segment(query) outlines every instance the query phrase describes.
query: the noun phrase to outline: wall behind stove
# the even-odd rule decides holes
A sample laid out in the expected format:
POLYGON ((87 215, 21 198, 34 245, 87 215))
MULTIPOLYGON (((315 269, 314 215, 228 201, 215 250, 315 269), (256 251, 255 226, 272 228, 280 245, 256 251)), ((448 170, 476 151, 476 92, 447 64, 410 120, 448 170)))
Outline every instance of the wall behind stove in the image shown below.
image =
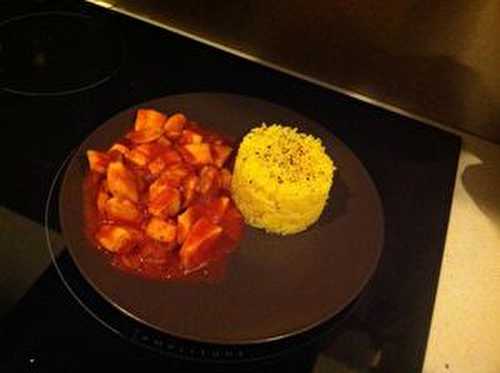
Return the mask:
POLYGON ((106 0, 99 2, 181 30, 247 54, 254 59, 269 62, 328 84, 413 114, 453 127, 456 127, 500 143, 500 41, 500 2, 493 0, 385 0, 308 0, 274 0, 205 1, 197 0, 106 0))

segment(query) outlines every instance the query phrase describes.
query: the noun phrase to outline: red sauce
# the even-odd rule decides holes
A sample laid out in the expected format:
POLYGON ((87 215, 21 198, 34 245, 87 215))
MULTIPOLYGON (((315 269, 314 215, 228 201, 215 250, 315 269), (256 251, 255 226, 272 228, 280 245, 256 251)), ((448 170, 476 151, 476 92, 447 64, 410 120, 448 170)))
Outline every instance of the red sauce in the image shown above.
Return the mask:
MULTIPOLYGON (((223 278, 230 254, 237 248, 243 234, 243 217, 237 209, 223 180, 221 167, 215 165, 217 159, 213 147, 221 145, 230 146, 228 139, 202 128, 197 124, 186 122, 182 128, 189 136, 166 140, 156 140, 145 144, 134 144, 127 135, 115 143, 123 145, 130 151, 141 148, 147 150, 146 163, 133 161, 129 156, 116 150, 98 153, 98 161, 101 172, 92 169, 92 162, 89 155, 90 168, 86 176, 83 187, 85 229, 88 239, 108 256, 111 264, 116 268, 145 278, 167 280, 217 281, 223 278), (120 201, 118 214, 110 206, 109 198, 118 197, 110 189, 109 173, 102 172, 103 163, 117 161, 122 163, 135 181, 138 197, 135 201, 120 201), (164 194, 169 201, 179 195, 182 206, 174 215, 162 213, 162 206, 156 210, 152 210, 153 203, 150 191, 150 186, 162 177, 168 180, 165 185, 176 190, 170 194, 164 194), (204 143, 209 144, 214 161, 209 165, 196 163, 196 159, 186 151, 184 142, 191 140, 190 132, 201 135, 204 143), (170 164, 164 171, 154 174, 147 166, 159 157, 163 157, 170 164), (126 232, 130 242, 125 245, 113 235, 106 236, 106 227, 118 228, 126 232), (188 201, 187 177, 198 180, 193 192, 188 201), (156 218, 166 230, 149 232, 148 228, 156 218), (211 173, 215 175, 208 189, 203 187, 204 174, 211 173), (184 215, 189 217, 191 224, 181 225, 179 216, 184 215), (126 210, 125 220, 119 214, 123 206, 132 206, 126 210), (103 208, 98 207, 99 195, 103 195, 103 208), (175 231, 175 239, 166 238, 170 231, 175 231), (179 242, 181 231, 187 232, 183 241, 179 242), (174 177, 175 169, 181 170, 178 178, 174 177), (136 211, 130 216, 131 210, 136 211)), ((223 165, 231 164, 231 157, 225 157, 223 165)), ((173 202, 170 206, 177 206, 173 202)))

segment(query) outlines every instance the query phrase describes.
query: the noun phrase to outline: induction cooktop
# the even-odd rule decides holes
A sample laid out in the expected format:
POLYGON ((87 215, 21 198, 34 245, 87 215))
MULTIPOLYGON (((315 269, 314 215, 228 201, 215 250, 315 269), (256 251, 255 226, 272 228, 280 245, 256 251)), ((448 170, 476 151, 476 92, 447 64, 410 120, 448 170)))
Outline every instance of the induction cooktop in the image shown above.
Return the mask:
MULTIPOLYGON (((1 206, 27 217, 48 229, 49 237, 59 231, 54 201, 48 199, 51 187, 58 189, 58 171, 64 167, 64 161, 92 131, 115 113, 149 99, 182 93, 215 92, 252 96, 290 108, 323 124, 358 156, 372 177, 381 197, 385 216, 385 244, 378 268, 366 289, 343 313, 309 334, 277 344, 245 349, 196 344, 152 332, 121 315, 114 314, 80 276, 65 248, 58 247, 60 253, 24 297, 1 322, 2 340, 9 341, 0 358, 1 371, 84 371, 104 363, 113 363, 117 367, 165 366, 178 371, 220 370, 327 372, 418 372, 422 366, 444 245, 460 144, 458 137, 231 55, 154 26, 81 2, 36 2, 31 3, 3 2, 0 35, 3 39, 0 53, 9 54, 1 66, 0 107, 4 143, 7 138, 9 145, 1 147, 4 173, 10 176, 0 195, 1 206), (17 47, 11 36, 19 24, 25 32, 17 47), (82 45, 82 50, 73 49, 73 41, 82 45)), ((46 241, 40 240, 38 250, 50 252, 46 241)))

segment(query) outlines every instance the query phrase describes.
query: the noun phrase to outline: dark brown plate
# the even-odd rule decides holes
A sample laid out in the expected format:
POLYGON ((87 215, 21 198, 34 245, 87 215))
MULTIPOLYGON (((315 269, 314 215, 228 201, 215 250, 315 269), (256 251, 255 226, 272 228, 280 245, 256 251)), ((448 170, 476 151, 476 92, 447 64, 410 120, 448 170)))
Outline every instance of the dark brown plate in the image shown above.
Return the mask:
POLYGON ((200 93, 165 97, 138 105, 116 115, 94 131, 83 143, 71 161, 65 173, 60 198, 60 212, 63 234, 71 254, 83 275, 96 291, 125 314, 167 334, 203 342, 230 344, 258 343, 291 336, 307 330, 331 318, 353 301, 368 281, 376 268, 383 244, 384 221, 380 200, 376 189, 363 165, 347 147, 322 126, 288 109, 254 98, 223 94, 200 93), (106 149, 132 126, 138 107, 150 107, 168 113, 180 111, 204 126, 239 139, 253 127, 263 122, 288 124, 321 138, 328 152, 335 161, 337 168, 329 201, 319 221, 305 232, 289 236, 270 235, 249 226, 238 250, 231 256, 226 275, 220 283, 212 284, 147 280, 112 268, 108 258, 97 251, 85 237, 82 209, 82 182, 88 167, 85 154, 87 149, 106 149))

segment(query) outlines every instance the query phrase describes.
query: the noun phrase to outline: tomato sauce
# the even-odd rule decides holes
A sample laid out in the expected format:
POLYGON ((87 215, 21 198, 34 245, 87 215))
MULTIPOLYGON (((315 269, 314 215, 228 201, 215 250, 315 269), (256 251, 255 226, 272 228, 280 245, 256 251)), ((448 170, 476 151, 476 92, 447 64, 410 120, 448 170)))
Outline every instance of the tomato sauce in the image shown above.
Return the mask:
POLYGON ((135 130, 130 131, 106 152, 90 151, 88 155, 90 167, 83 184, 85 232, 92 245, 105 253, 113 267, 145 278, 161 280, 217 281, 223 278, 230 254, 237 248, 243 234, 244 226, 243 218, 231 198, 228 182, 229 172, 227 168, 235 157, 227 154, 231 146, 229 140, 192 122, 185 120, 182 126, 169 126, 178 132, 170 133, 160 127, 157 121, 163 121, 161 114, 143 109, 136 119, 135 130), (139 118, 143 120, 149 116, 156 120, 138 125, 139 118))

